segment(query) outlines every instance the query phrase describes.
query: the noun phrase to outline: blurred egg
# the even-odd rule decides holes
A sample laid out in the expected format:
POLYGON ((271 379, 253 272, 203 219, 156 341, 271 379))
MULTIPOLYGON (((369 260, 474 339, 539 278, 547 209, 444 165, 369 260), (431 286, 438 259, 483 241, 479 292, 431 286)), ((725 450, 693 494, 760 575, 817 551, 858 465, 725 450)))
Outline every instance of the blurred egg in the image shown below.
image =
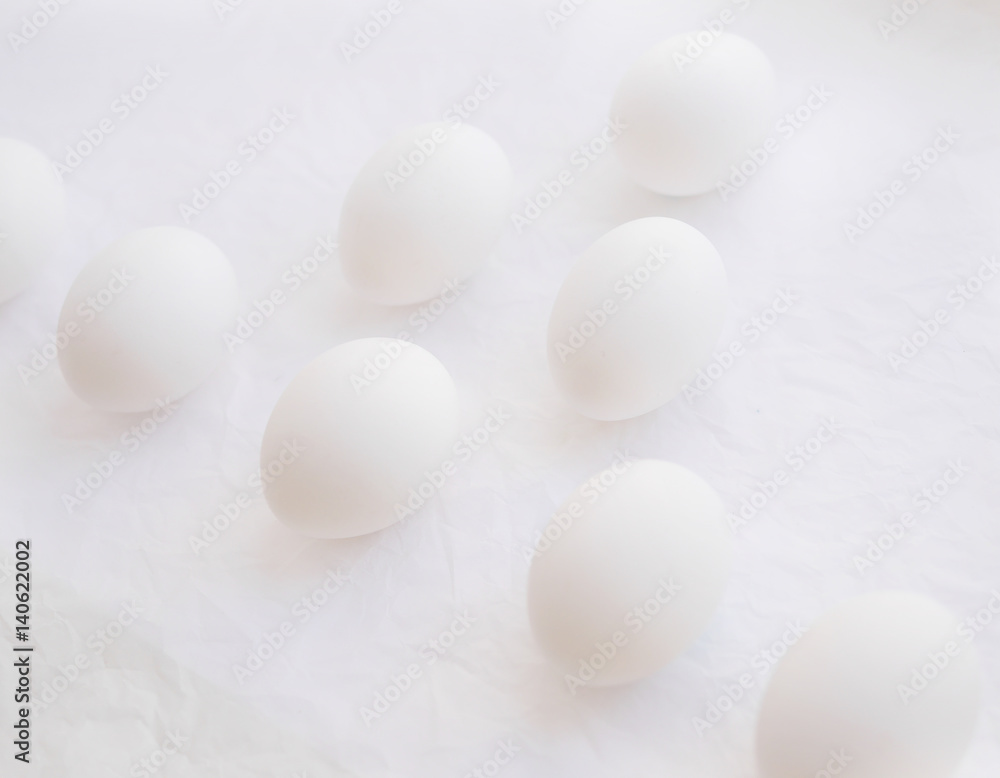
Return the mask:
POLYGON ((544 650, 567 672, 565 679, 570 692, 584 685, 626 684, 656 671, 686 649, 706 627, 720 600, 730 574, 733 544, 725 520, 724 504, 714 490, 696 474, 676 464, 653 460, 630 461, 620 456, 613 465, 585 482, 556 513, 537 542, 529 573, 528 602, 531 627, 544 650))
POLYGON ((67 337, 58 359, 68 385, 80 398, 99 409, 122 412, 140 412, 184 396, 208 378, 225 354, 224 332, 235 323, 238 300, 237 283, 233 269, 223 252, 206 237, 187 229, 167 226, 138 230, 116 241, 85 265, 70 288, 59 318, 59 332, 67 337))
POLYGON ((774 122, 776 91, 775 74, 766 56, 755 45, 736 35, 703 30, 676 35, 646 51, 627 71, 615 94, 610 115, 625 124, 626 129, 614 146, 627 173, 638 184, 660 194, 680 196, 702 194, 729 176, 730 166, 739 162, 764 138, 774 122))
POLYGON ((943 778, 951 774, 963 756, 977 721, 980 691, 979 660, 969 640, 959 633, 959 620, 944 607, 920 594, 885 590, 849 599, 819 619, 781 661, 766 692, 758 722, 757 747, 761 778, 844 775, 853 778, 943 778))
POLYGON ((261 453, 261 470, 267 500, 275 515, 285 524, 315 538, 347 538, 375 532, 413 513, 435 494, 440 484, 451 475, 454 463, 445 464, 458 436, 459 411, 456 388, 446 368, 430 352, 408 342, 390 338, 368 338, 345 343, 319 356, 298 374, 278 400, 266 428, 261 453))
POLYGON ((576 262, 559 291, 550 318, 548 330, 548 359, 554 382, 568 402, 580 413, 597 420, 621 420, 645 414, 671 400, 710 358, 723 327, 726 305, 726 274, 717 250, 701 233, 683 222, 663 217, 649 217, 627 223, 602 236, 576 262))
POLYGON ((7 301, 25 289, 32 279, 39 265, 52 255, 62 239, 65 227, 65 193, 52 165, 46 156, 32 146, 12 138, 0 138, 0 303, 7 301))
POLYGON ((340 223, 340 257, 345 278, 359 295, 372 302, 389 305, 407 305, 439 296, 447 282, 468 277, 479 268, 493 250, 509 218, 513 180, 512 171, 502 148, 488 135, 475 127, 437 122, 418 126, 398 134, 366 163, 351 186, 343 205, 340 223))

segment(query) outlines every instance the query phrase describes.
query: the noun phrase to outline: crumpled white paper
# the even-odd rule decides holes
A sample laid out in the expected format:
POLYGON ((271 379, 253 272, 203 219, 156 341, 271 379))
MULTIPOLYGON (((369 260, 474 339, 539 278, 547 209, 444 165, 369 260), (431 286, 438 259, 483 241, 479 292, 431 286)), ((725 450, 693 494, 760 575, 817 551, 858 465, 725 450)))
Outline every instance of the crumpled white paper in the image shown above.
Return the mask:
MULTIPOLYGON (((107 118, 114 129, 66 175, 71 222, 65 246, 26 293, 0 308, 0 440, 3 504, 0 556, 12 557, 16 537, 33 539, 35 684, 40 691, 80 654, 91 664, 35 721, 35 775, 58 777, 130 775, 174 733, 190 739, 155 775, 313 776, 616 775, 751 778, 755 714, 776 655, 818 614, 852 594, 890 586, 926 592, 968 618, 985 608, 1000 582, 996 340, 1000 278, 967 297, 960 291, 1000 249, 998 8, 985 0, 924 4, 895 31, 879 30, 892 2, 761 0, 684 4, 400 1, 389 22, 361 48, 352 41, 389 3, 219 3, 202 0, 150 4, 69 2, 23 47, 0 46, 0 133, 24 139, 65 164, 71 147, 107 118), (532 641, 523 603, 528 551, 551 513, 584 478, 608 465, 617 453, 678 461, 713 483, 736 518, 738 557, 731 587, 704 637, 661 673, 631 687, 570 693, 532 641), (511 418, 415 516, 378 535, 344 543, 297 537, 275 522, 253 486, 262 429, 280 392, 307 361, 346 339, 404 332, 444 361, 460 387, 466 431, 500 406, 511 418), (179 224, 214 173, 235 158, 241 172, 189 220, 230 255, 242 286, 244 318, 276 288, 288 297, 163 424, 93 412, 73 397, 44 352, 73 276, 96 251, 125 232, 159 223, 179 224), (643 418, 616 424, 591 423, 566 409, 548 379, 544 347, 548 309, 575 256, 614 225, 652 214, 687 220, 717 244, 729 272, 732 306, 716 363, 686 396, 643 418), (303 260, 336 234, 339 202, 366 157, 400 127, 453 114, 485 78, 496 87, 465 113, 506 148, 517 176, 516 214, 565 168, 573 183, 519 233, 513 223, 492 261, 439 317, 363 304, 344 287, 334 256, 303 276, 303 260), (772 58, 779 75, 782 122, 775 125, 776 152, 732 192, 676 201, 645 193, 626 181, 610 153, 589 158, 579 150, 601 132, 617 79, 639 52, 669 35, 719 19, 727 9, 727 29, 755 40, 772 58), (87 640, 135 600, 144 612, 97 658, 87 640), (908 510, 916 519, 869 569, 856 561, 908 510), (240 149, 280 109, 292 115, 287 129, 251 157, 240 149), (906 187, 860 235, 844 229, 889 192, 897 179, 906 187), (964 476, 925 509, 915 501, 957 460, 964 476), (958 135, 916 179, 908 170, 943 131, 958 135), (157 66, 167 75, 126 113, 121 102, 157 66), (746 672, 754 683, 719 717, 710 712, 746 672), (941 309, 948 319, 894 370, 890 353, 905 355, 941 309), (114 450, 124 458, 89 494, 76 483, 103 468, 114 450)), ((959 778, 992 776, 1000 763, 1000 623, 990 623, 976 639, 984 661, 984 712, 959 778)), ((15 32, 39 4, 12 0, 0 11, 0 33, 15 32)), ((7 580, 0 587, 0 619, 9 642, 14 595, 7 580)), ((0 739, 1 775, 13 774, 11 738, 0 739)), ((12 663, 0 645, 0 684, 12 689, 12 663)), ((10 733, 14 705, 3 692, 0 723, 10 733)))

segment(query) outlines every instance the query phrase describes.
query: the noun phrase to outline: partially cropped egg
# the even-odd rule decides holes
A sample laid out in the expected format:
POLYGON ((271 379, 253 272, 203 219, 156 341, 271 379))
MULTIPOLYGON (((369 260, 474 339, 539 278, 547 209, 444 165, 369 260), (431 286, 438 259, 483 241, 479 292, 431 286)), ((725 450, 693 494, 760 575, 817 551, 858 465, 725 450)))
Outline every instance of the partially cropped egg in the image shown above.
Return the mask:
POLYGON ((261 473, 267 501, 277 517, 288 526, 312 537, 345 538, 376 532, 415 512, 453 473, 454 463, 447 459, 458 436, 458 401, 456 388, 446 368, 429 352, 406 341, 389 338, 369 338, 348 342, 326 352, 303 368, 279 398, 266 427, 261 452, 261 473))
POLYGON ((472 275, 493 251, 509 218, 513 178, 509 163, 501 147, 486 132, 470 126, 440 122, 424 124, 400 133, 372 156, 354 180, 342 208, 339 231, 341 264, 347 281, 360 296, 382 305, 407 305, 440 295, 446 284, 472 275))
POLYGON ((922 595, 898 591, 882 591, 859 596, 845 602, 821 617, 781 660, 765 694, 758 722, 757 747, 761 778, 792 778, 842 775, 857 778, 947 778, 960 763, 977 722, 980 695, 980 672, 971 629, 964 635, 958 618, 937 602, 922 595))
POLYGON ((577 260, 559 291, 548 324, 548 362, 556 385, 570 405, 584 415, 597 420, 622 420, 646 413, 673 399, 711 357, 722 329, 726 308, 726 274, 718 253, 707 238, 686 223, 663 217, 649 217, 627 223, 602 236, 577 260))
POLYGON ((100 409, 121 412, 145 411, 188 394, 208 378, 225 354, 224 333, 235 322, 238 300, 237 283, 233 269, 223 252, 205 236, 183 228, 165 226, 138 230, 114 242, 84 266, 71 286, 60 315, 59 331, 67 335, 67 343, 58 356, 62 372, 71 389, 83 400, 100 409))
POLYGON ((662 195, 684 196, 706 193, 727 177, 731 166, 741 161, 766 135, 774 120, 776 88, 774 72, 765 54, 751 42, 730 33, 701 31, 678 34, 646 51, 627 71, 615 93, 610 114, 626 127, 614 147, 623 166, 634 182, 662 195))
POLYGON ((51 163, 42 152, 27 144, 11 138, 0 138, 0 304, 22 292, 31 281, 39 266, 53 254, 62 238, 65 227, 65 199, 64 190, 51 163))
POLYGON ((685 650, 703 631, 717 608, 730 574, 733 546, 722 500, 702 478, 677 464, 654 460, 631 461, 620 456, 611 467, 589 479, 557 511, 537 542, 529 573, 528 602, 532 630, 546 653, 564 670, 567 688, 574 693, 580 686, 625 684, 653 673, 685 650))

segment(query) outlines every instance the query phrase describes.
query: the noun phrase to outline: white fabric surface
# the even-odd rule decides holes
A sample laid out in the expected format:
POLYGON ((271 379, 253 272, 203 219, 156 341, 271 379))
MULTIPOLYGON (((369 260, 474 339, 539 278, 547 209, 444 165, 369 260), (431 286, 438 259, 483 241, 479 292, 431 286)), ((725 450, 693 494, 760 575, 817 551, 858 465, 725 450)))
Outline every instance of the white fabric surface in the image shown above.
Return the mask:
MULTIPOLYGON (((967 617, 984 606, 999 583, 998 278, 957 311, 950 292, 1000 250, 1000 48, 1000 8, 994 0, 930 0, 886 41, 877 24, 893 12, 889 0, 737 0, 727 3, 589 0, 553 30, 545 14, 559 2, 403 0, 390 25, 348 64, 340 48, 382 3, 243 1, 220 20, 210 0, 72 0, 25 46, 0 45, 0 134, 25 139, 58 160, 106 116, 115 129, 67 178, 71 227, 64 247, 25 294, 0 308, 0 449, 3 453, 0 557, 12 558, 15 537, 32 537, 36 574, 36 689, 82 652, 93 660, 70 690, 37 716, 35 775, 122 776, 178 728, 191 739, 157 776, 462 776, 487 763, 504 739, 519 749, 502 775, 753 777, 753 722, 770 668, 758 654, 797 621, 805 623, 850 595, 891 586, 926 592, 967 617), (184 221, 179 210, 277 109, 294 114, 288 128, 189 224, 220 244, 235 264, 247 312, 324 236, 335 235, 341 198, 366 157, 398 128, 440 117, 489 76, 500 84, 470 119, 506 148, 517 176, 517 210, 563 167, 574 169, 574 184, 521 235, 512 226, 495 256, 452 307, 424 330, 408 321, 413 311, 365 305, 346 290, 335 261, 327 262, 213 376, 132 452, 121 437, 143 418, 97 414, 72 397, 54 364, 25 384, 17 371, 54 330, 62 299, 80 267, 100 248, 133 228, 184 221), (532 641, 525 613, 526 546, 579 481, 610 463, 616 451, 677 461, 709 479, 733 511, 780 467, 791 479, 739 533, 736 573, 711 627, 681 659, 643 683, 571 696, 532 641), (514 416, 418 516, 377 535, 347 542, 310 541, 281 528, 258 498, 211 546, 193 554, 190 537, 249 486, 265 422, 280 391, 309 359, 344 340, 405 330, 444 362, 461 388, 466 428, 476 428, 494 402, 514 416), (556 396, 545 366, 545 327, 551 302, 575 256, 611 227, 650 214, 687 220, 717 244, 731 277, 731 310, 721 348, 737 339, 746 350, 703 395, 622 424, 594 423, 572 414, 556 396), (582 170, 570 161, 575 149, 601 132, 616 81, 639 51, 674 33, 698 27, 730 8, 730 29, 759 43, 777 66, 783 110, 794 110, 819 86, 835 95, 794 133, 776 129, 780 150, 736 194, 676 200, 647 194, 627 182, 609 153, 582 170), (860 576, 851 560, 957 458, 971 471, 872 568, 860 576), (852 243, 842 227, 897 177, 908 188, 882 219, 852 243), (741 673, 753 672, 755 686, 703 737, 691 723, 741 673), (124 465, 71 514, 61 496, 115 449, 125 453, 124 465), (918 355, 895 372, 887 356, 941 307, 950 320, 918 355), (296 630, 263 669, 241 683, 232 669, 286 620, 296 630), (367 726, 359 711, 413 663, 422 674, 384 716, 367 726), (86 641, 136 599, 144 612, 99 659, 86 641), (916 182, 903 166, 950 126, 960 137, 916 182), (126 119, 112 103, 158 65, 169 75, 126 119), (785 459, 829 417, 843 428, 800 470, 785 459), (432 665, 428 645, 466 611, 476 622, 432 665), (316 613, 301 610, 330 570, 351 577, 316 613), (783 290, 796 301, 763 335, 753 325, 783 290)), ((982 630, 985 704, 960 778, 996 776, 1000 760, 1000 623, 982 630)), ((28 0, 7 0, 0 14, 4 37, 38 6, 28 0)), ((11 639, 12 581, 0 583, 4 638, 11 639)), ((0 724, 9 733, 13 704, 2 703, 0 724)), ((1 659, 2 689, 14 682, 8 660, 1 659)), ((4 737, 0 760, 11 765, 11 743, 4 737)))

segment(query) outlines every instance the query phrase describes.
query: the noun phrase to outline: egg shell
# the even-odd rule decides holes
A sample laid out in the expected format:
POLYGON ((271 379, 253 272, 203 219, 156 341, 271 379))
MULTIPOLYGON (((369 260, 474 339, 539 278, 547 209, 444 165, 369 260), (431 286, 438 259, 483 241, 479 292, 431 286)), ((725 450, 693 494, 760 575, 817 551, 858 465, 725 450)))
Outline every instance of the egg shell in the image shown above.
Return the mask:
POLYGON ((65 231, 65 194, 64 189, 49 159, 37 149, 21 141, 9 138, 0 138, 0 303, 7 301, 25 289, 36 274, 40 265, 52 256, 62 239, 65 231))
POLYGON ((673 399, 710 359, 723 327, 726 308, 726 273, 717 251, 701 233, 685 223, 661 216, 631 221, 605 234, 577 260, 559 291, 551 313, 548 330, 548 361, 554 382, 568 403, 585 416, 599 420, 620 420, 642 415, 673 399))
POLYGON ((509 163, 501 147, 488 134, 474 127, 439 122, 423 124, 400 133, 372 156, 357 176, 345 198, 340 219, 340 256, 345 279, 362 298, 385 305, 406 305, 439 296, 447 282, 467 278, 479 268, 493 250, 509 218, 513 179, 509 163))
MULTIPOLYGON (((701 477, 677 464, 655 460, 628 461, 623 458, 582 485, 553 516, 536 549, 529 572, 528 605, 532 629, 546 654, 584 685, 606 686, 631 682, 655 672, 686 649, 706 627, 720 601, 731 570, 733 546, 721 499, 701 477)), ((567 678, 572 691, 578 687, 567 678)))
POLYGON ((766 691, 758 722, 757 747, 761 778, 796 778, 842 772, 852 778, 944 778, 952 773, 964 754, 977 720, 980 691, 979 661, 973 645, 958 634, 959 620, 943 606, 920 594, 897 591, 880 591, 849 599, 821 617, 781 660, 766 691), (919 691, 907 692, 921 685, 920 676, 932 676, 919 691))
POLYGON ((206 237, 185 228, 165 226, 137 230, 116 241, 86 264, 72 284, 63 306, 58 324, 59 332, 75 331, 58 357, 66 382, 80 398, 99 409, 122 412, 140 412, 182 397, 206 380, 226 354, 224 334, 235 322, 239 295, 234 271, 223 252, 206 237))
POLYGON ((441 469, 458 437, 459 412, 457 390, 446 368, 428 351, 405 341, 389 338, 366 338, 339 345, 308 364, 292 381, 275 406, 265 431, 261 453, 261 470, 265 478, 265 497, 276 516, 285 524, 305 534, 322 538, 347 538, 371 533, 389 526, 420 507, 420 503, 434 495, 421 492, 430 472, 441 469), (421 498, 412 500, 411 489, 421 498), (302 450, 293 457, 286 452, 302 450))
POLYGON ((621 164, 636 183, 662 195, 685 196, 705 193, 729 177, 730 166, 743 160, 752 148, 764 140, 775 119, 776 85, 774 71, 765 54, 754 44, 729 32, 714 36, 705 30, 676 35, 646 51, 628 70, 617 88, 610 113, 627 127, 614 146, 621 164))

